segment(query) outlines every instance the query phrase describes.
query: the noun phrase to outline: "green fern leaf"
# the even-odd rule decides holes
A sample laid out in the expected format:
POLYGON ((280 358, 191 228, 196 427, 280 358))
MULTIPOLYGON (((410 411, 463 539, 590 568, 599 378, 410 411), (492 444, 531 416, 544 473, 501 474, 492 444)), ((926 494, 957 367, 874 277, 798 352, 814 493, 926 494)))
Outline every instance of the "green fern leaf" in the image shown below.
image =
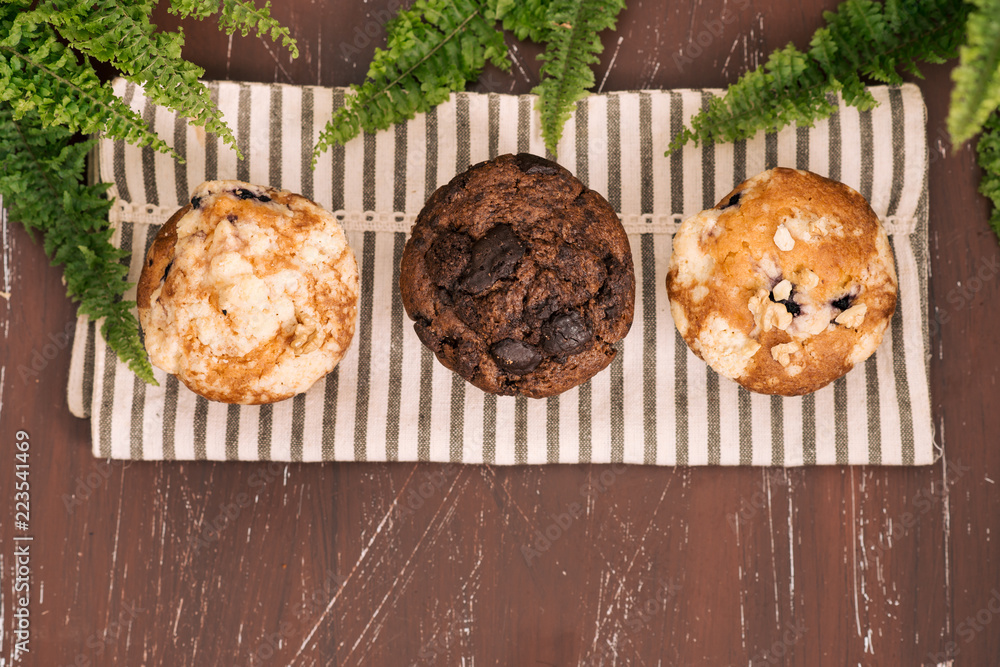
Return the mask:
POLYGON ((1000 104, 1000 0, 973 0, 975 7, 967 20, 967 42, 960 50, 960 65, 951 72, 955 84, 952 93, 947 126, 953 143, 957 147, 978 132, 987 118, 1000 104))
POLYGON ((68 296, 79 303, 79 312, 93 319, 105 318, 100 331, 122 361, 144 381, 155 384, 151 367, 140 339, 137 322, 132 312, 135 302, 122 300, 121 296, 128 288, 126 254, 109 243, 111 231, 106 219, 110 203, 103 195, 108 185, 85 186, 80 179, 87 153, 94 142, 72 143, 73 133, 61 127, 46 127, 42 117, 33 111, 16 118, 10 104, 0 102, 0 154, 4 155, 6 169, 0 172, 0 193, 12 219, 20 222, 30 231, 40 231, 44 236, 44 248, 53 263, 63 265, 68 296))
POLYGON ((109 84, 102 84, 89 64, 81 63, 73 52, 62 44, 50 26, 42 20, 43 13, 26 10, 16 4, 0 4, 0 37, 0 65, 0 102, 10 103, 14 120, 35 112, 43 125, 61 125, 74 132, 88 134, 103 130, 110 136, 141 146, 148 145, 159 151, 170 152, 169 146, 148 129, 142 118, 115 96, 109 84))
POLYGON ((808 52, 801 52, 791 45, 773 52, 764 65, 745 74, 727 90, 726 95, 695 116, 670 145, 671 152, 691 141, 731 141, 748 138, 762 130, 776 130, 792 122, 807 126, 830 115, 836 108, 827 101, 827 94, 839 92, 845 103, 863 109, 871 109, 876 102, 865 86, 864 77, 893 84, 902 82, 901 70, 919 75, 916 62, 941 62, 957 54, 970 8, 963 0, 888 0, 884 5, 870 0, 846 0, 833 12, 824 13, 825 25, 813 34, 808 52))
POLYGON ((545 52, 538 57, 545 62, 541 68, 542 81, 532 91, 539 96, 537 106, 541 115, 541 129, 548 151, 554 155, 565 123, 578 100, 586 96, 587 92, 595 83, 591 66, 599 62, 598 55, 604 50, 599 34, 615 27, 618 14, 624 7, 624 0, 556 0, 550 4, 548 16, 551 26, 545 52))
POLYGON ((503 35, 486 16, 481 7, 472 0, 417 0, 409 10, 401 11, 387 26, 387 44, 385 49, 377 49, 363 85, 354 86, 344 105, 335 112, 323 131, 314 150, 313 165, 321 152, 334 145, 342 145, 362 131, 373 132, 410 118, 447 100, 451 92, 464 90, 467 83, 476 79, 488 61, 506 70, 509 66, 503 35))
POLYGON ((81 53, 114 66, 129 80, 141 85, 149 99, 158 105, 167 107, 222 138, 225 143, 239 152, 231 129, 223 122, 221 113, 211 101, 207 88, 199 80, 205 70, 182 59, 183 33, 156 32, 156 27, 149 22, 154 3, 149 0, 91 0, 74 4, 65 1, 41 6, 33 12, 32 20, 48 22, 81 53))
POLYGON ((170 0, 170 5, 167 9, 168 13, 174 14, 182 18, 191 18, 202 20, 216 14, 219 8, 219 0, 170 0))
POLYGON ((1000 112, 994 112, 985 120, 977 145, 977 159, 979 166, 983 169, 983 173, 979 188, 980 193, 989 198, 993 206, 989 223, 994 232, 1000 237, 1000 112))
POLYGON ((551 0, 487 0, 486 18, 492 21, 502 21, 503 28, 512 32, 520 40, 526 39, 538 43, 547 42, 549 35, 552 31, 553 25, 549 18, 551 0))
POLYGON ((270 14, 271 5, 269 1, 265 1, 263 8, 257 8, 252 1, 242 0, 223 0, 219 23, 220 27, 229 35, 238 29, 244 37, 251 31, 255 32, 260 37, 270 36, 271 40, 276 42, 280 40, 283 47, 289 50, 292 58, 298 58, 297 41, 292 38, 288 29, 280 25, 270 14))

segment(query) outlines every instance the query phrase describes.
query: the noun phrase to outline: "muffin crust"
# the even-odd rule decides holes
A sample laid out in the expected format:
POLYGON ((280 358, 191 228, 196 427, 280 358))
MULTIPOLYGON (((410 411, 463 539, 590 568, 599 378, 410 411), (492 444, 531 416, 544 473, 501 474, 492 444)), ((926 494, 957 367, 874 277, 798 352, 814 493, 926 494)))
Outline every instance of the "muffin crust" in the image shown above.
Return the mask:
POLYGON ((635 281, 630 248, 623 227, 609 204, 559 165, 530 154, 506 155, 475 165, 433 194, 419 215, 403 253, 400 278, 401 300, 421 341, 434 352, 441 363, 484 391, 506 395, 517 394, 537 398, 558 394, 590 378, 610 364, 617 353, 613 345, 626 335, 633 317, 635 281))
POLYGON ((357 313, 358 273, 356 262, 342 229, 332 215, 306 198, 289 192, 235 181, 214 181, 201 184, 194 192, 190 203, 178 211, 161 229, 149 250, 137 290, 137 306, 151 363, 176 376, 193 391, 212 400, 245 404, 271 403, 302 392, 335 367, 348 348, 354 332, 357 313))
POLYGON ((667 284, 674 324, 694 353, 720 373, 750 390, 767 394, 798 395, 812 392, 828 384, 874 353, 895 310, 897 286, 893 257, 885 230, 865 199, 847 185, 804 171, 776 167, 742 183, 714 207, 684 221, 675 237, 667 284))

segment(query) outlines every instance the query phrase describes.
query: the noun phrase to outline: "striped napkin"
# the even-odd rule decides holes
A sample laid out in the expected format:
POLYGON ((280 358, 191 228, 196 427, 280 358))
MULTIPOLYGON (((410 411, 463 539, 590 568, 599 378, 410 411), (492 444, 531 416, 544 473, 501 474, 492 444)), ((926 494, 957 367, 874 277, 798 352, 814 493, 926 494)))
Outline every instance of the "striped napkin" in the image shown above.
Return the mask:
POLYGON ((690 146, 665 158, 670 140, 719 90, 642 91, 593 95, 579 102, 558 147, 559 161, 620 211, 631 244, 638 286, 635 321, 612 366, 588 382, 557 397, 540 400, 486 395, 444 368, 418 340, 402 308, 397 287, 400 256, 414 218, 432 191, 472 164, 511 151, 546 155, 532 96, 460 93, 424 116, 324 153, 315 171, 310 168, 311 151, 321 129, 344 100, 344 89, 222 82, 210 83, 211 95, 235 133, 245 161, 217 140, 147 100, 139 89, 119 79, 114 88, 187 161, 182 164, 162 154, 103 138, 97 154, 98 177, 112 183, 114 242, 131 252, 130 276, 136 280, 144 255, 158 228, 204 179, 233 178, 297 191, 337 213, 360 262, 361 288, 357 336, 336 371, 303 394, 270 406, 232 406, 205 401, 157 369, 158 387, 144 385, 121 364, 84 317, 77 323, 68 393, 73 414, 91 417, 94 456, 121 459, 441 461, 506 464, 609 462, 694 465, 929 464, 940 454, 933 441, 928 382, 927 227, 928 222, 926 112, 919 90, 913 85, 871 88, 880 105, 868 113, 844 106, 829 120, 727 145, 690 146), (788 398, 754 395, 710 370, 688 350, 671 322, 665 286, 672 236, 682 218, 713 205, 736 184, 769 166, 802 167, 858 188, 887 225, 897 261, 901 299, 878 353, 845 377, 811 396, 788 398))

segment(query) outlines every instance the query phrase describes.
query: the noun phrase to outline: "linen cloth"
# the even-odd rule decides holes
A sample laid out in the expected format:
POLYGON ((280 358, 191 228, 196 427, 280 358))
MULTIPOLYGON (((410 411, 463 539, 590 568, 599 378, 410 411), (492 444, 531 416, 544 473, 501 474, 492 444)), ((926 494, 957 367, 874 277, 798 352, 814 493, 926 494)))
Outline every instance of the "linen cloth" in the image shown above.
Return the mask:
POLYGON ((636 91, 594 94, 579 102, 558 146, 558 161, 606 198, 622 217, 635 261, 637 288, 634 323, 611 366, 590 381, 559 396, 540 400, 486 395, 446 369, 420 344, 402 307, 397 286, 401 251, 416 215, 432 191, 472 164, 504 153, 526 151, 546 156, 533 96, 460 93, 427 114, 323 153, 314 171, 310 166, 312 149, 324 125, 344 99, 345 89, 228 82, 209 83, 211 95, 235 133, 244 161, 212 135, 146 100, 139 88, 118 79, 115 89, 187 162, 103 137, 97 152, 98 178, 112 183, 114 242, 131 253, 130 280, 137 280, 145 254, 157 230, 203 180, 232 178, 294 190, 338 213, 358 260, 361 277, 358 327, 349 352, 335 371, 304 394, 270 406, 231 406, 204 400, 156 368, 159 387, 146 385, 127 370, 84 317, 77 323, 67 395, 73 413, 91 417, 94 455, 101 458, 317 461, 441 461, 502 464, 609 462, 667 465, 929 464, 940 454, 933 437, 928 380, 928 214, 926 110, 917 86, 870 88, 879 106, 863 113, 838 101, 839 112, 811 128, 793 126, 732 144, 689 146, 666 157, 668 143, 719 90, 636 91), (860 191, 886 224, 896 259, 900 290, 897 311, 877 353, 841 379, 810 396, 786 398, 752 394, 713 372, 690 352, 672 324, 665 285, 673 232, 685 217, 712 206, 742 180, 772 166, 800 167, 842 181, 860 191))

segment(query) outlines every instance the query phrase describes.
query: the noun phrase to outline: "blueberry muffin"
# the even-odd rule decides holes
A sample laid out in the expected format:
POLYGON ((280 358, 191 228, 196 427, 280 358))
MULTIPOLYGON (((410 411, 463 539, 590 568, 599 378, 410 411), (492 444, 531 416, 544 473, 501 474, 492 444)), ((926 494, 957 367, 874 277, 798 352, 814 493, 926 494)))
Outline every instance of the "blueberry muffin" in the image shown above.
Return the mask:
POLYGON ((211 181, 197 186, 189 203, 163 225, 150 248, 137 286, 137 305, 147 350, 154 365, 176 376, 193 391, 209 399, 229 403, 258 404, 276 402, 302 392, 334 368, 346 351, 354 333, 357 314, 358 272, 355 257, 337 220, 314 202, 291 192, 234 181, 211 181))
POLYGON ((505 155, 476 165, 436 191, 421 210, 402 255, 400 285, 403 304, 422 343, 433 351, 442 364, 486 392, 539 398, 558 394, 589 379, 609 365, 617 353, 613 345, 626 335, 633 319, 635 280, 628 238, 616 214, 604 198, 588 188, 561 166, 531 154, 505 155))
POLYGON ((850 186, 804 171, 776 167, 742 183, 715 207, 683 221, 675 237, 667 284, 674 324, 693 352, 719 373, 756 392, 792 396, 816 391, 841 376, 876 351, 896 307, 897 284, 893 256, 885 230, 865 199, 850 186))

